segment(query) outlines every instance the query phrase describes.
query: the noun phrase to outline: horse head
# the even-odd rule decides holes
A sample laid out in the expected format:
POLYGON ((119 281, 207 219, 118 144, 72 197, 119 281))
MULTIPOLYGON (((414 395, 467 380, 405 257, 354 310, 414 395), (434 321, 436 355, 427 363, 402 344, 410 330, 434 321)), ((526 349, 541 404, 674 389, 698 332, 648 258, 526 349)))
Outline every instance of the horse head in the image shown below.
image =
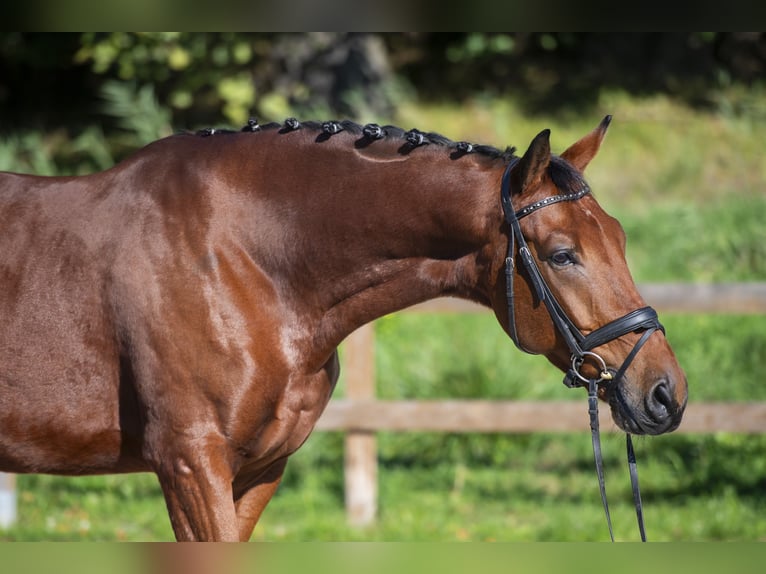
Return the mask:
POLYGON ((593 196, 583 176, 583 171, 599 150, 610 120, 608 116, 598 127, 558 156, 551 154, 548 129, 535 136, 524 156, 509 165, 503 179, 505 221, 503 237, 506 260, 506 274, 496 282, 492 304, 499 321, 522 350, 546 356, 550 362, 568 373, 564 382, 570 386, 598 385, 598 396, 610 404, 614 421, 624 431, 636 434, 659 434, 674 430, 680 423, 687 400, 687 381, 667 340, 654 310, 647 306, 637 289, 627 265, 625 254, 626 238, 620 223, 604 211, 593 196))

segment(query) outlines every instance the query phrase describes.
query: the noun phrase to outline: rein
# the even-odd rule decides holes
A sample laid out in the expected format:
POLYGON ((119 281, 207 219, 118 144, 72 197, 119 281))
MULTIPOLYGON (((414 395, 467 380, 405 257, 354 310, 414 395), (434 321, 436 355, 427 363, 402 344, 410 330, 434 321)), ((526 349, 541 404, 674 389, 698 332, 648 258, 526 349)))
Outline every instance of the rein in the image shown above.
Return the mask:
MULTIPOLYGON (((587 386, 591 434, 598 482, 611 540, 614 538, 605 487, 599 428, 597 391, 599 386, 616 385, 622 378, 638 352, 656 330, 664 331, 655 310, 648 306, 634 310, 586 335, 579 330, 559 304, 542 275, 522 233, 519 220, 540 209, 564 201, 576 201, 590 193, 590 188, 585 184, 575 192, 548 197, 515 211, 511 201, 511 170, 519 163, 517 157, 507 167, 504 173, 501 186, 501 200, 506 221, 510 228, 508 249, 505 265, 509 328, 512 340, 519 349, 527 353, 532 353, 523 347, 518 336, 515 319, 514 292, 514 282, 515 253, 517 252, 532 283, 536 296, 545 304, 554 325, 565 341, 571 353, 571 368, 567 371, 563 383, 570 388, 587 386), (603 358, 592 350, 628 333, 644 330, 639 340, 617 370, 609 368, 603 358), (600 370, 598 378, 587 378, 580 371, 587 358, 596 363, 600 370)), ((627 455, 637 519, 642 542, 646 540, 635 456, 630 433, 626 433, 627 455)))

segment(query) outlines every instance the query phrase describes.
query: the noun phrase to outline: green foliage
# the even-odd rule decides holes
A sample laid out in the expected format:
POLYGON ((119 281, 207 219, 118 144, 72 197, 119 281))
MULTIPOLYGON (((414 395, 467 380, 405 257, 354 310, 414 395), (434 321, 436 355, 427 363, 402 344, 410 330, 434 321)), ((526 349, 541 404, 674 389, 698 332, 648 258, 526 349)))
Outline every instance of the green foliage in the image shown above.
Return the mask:
POLYGON ((77 64, 90 66, 92 72, 108 81, 129 81, 140 87, 138 91, 153 89, 175 121, 186 125, 207 122, 242 126, 251 114, 283 119, 288 114, 298 115, 313 112, 327 116, 339 113, 358 115, 387 109, 389 99, 401 91, 398 79, 390 77, 382 42, 378 36, 331 33, 294 34, 200 33, 136 33, 115 32, 106 34, 86 33, 81 36, 81 46, 73 58, 77 64))
POLYGON ((507 55, 512 53, 516 42, 511 34, 500 34, 470 33, 461 40, 461 42, 453 44, 447 47, 446 52, 447 59, 452 62, 456 62, 469 61, 484 56, 507 55))
POLYGON ((7 171, 18 171, 34 173, 42 175, 53 175, 58 171, 50 156, 46 151, 42 136, 38 133, 30 133, 22 135, 15 135, 0 141, 0 170, 7 171))
POLYGON ((0 170, 43 175, 82 175, 109 168, 115 163, 110 151, 108 142, 98 126, 90 126, 73 138, 63 131, 44 134, 35 131, 16 133, 0 139, 0 170))
POLYGON ((462 398, 513 399, 523 397, 531 399, 559 399, 570 397, 562 385, 550 385, 545 382, 558 378, 557 371, 546 362, 520 352, 511 344, 494 317, 488 314, 466 315, 435 315, 399 314, 380 319, 376 324, 378 347, 376 374, 378 385, 377 394, 383 398, 462 398))
POLYGON ((754 195, 729 199, 715 199, 705 203, 689 202, 680 203, 666 202, 639 216, 621 218, 629 240, 629 259, 634 275, 644 281, 686 281, 709 282, 736 281, 762 281, 766 279, 766 195, 754 195))
POLYGON ((132 82, 107 81, 103 84, 101 91, 103 113, 113 118, 118 128, 107 137, 99 125, 89 125, 74 137, 63 129, 48 133, 37 131, 27 131, 12 133, 0 139, 0 170, 41 175, 84 175, 112 167, 116 161, 148 142, 170 134, 170 112, 158 103, 151 85, 137 86, 132 82))
POLYGON ((766 369, 766 322, 763 316, 711 315, 664 315, 662 319, 668 333, 668 337, 690 383, 690 401, 766 401, 766 390, 759 375, 766 369))
MULTIPOLYGON (((237 33, 201 34, 171 32, 157 33, 138 33, 115 32, 107 34, 86 33, 82 37, 81 46, 74 59, 77 63, 90 64, 94 73, 117 77, 120 81, 129 81, 140 87, 136 93, 150 100, 157 89, 161 92, 166 106, 176 111, 186 110, 195 105, 206 105, 218 110, 227 121, 237 125, 244 124, 253 105, 255 89, 251 75, 247 73, 253 58, 253 39, 246 35, 237 33)), ((165 110, 159 126, 167 124, 169 110, 165 110)))
POLYGON ((173 133, 170 127, 170 114, 168 110, 159 105, 151 84, 138 87, 132 82, 107 81, 102 85, 101 94, 105 102, 103 109, 106 114, 113 117, 117 120, 117 126, 129 134, 127 144, 139 148, 143 142, 150 142, 173 133))

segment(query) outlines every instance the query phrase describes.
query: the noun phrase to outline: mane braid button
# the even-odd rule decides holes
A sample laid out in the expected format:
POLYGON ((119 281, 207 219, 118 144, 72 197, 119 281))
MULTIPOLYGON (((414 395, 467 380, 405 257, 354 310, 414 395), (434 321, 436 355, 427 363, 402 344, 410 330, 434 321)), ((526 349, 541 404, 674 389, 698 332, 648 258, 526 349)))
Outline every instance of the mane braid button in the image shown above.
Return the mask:
POLYGON ((240 130, 243 132, 253 132, 260 131, 260 127, 257 120, 254 118, 250 118, 245 126, 240 130))
POLYGON ((459 152, 466 153, 471 153, 474 149, 474 145, 468 142, 462 141, 456 144, 456 148, 459 152))
POLYGON ((421 132, 415 129, 412 129, 405 134, 405 138, 408 143, 414 147, 425 145, 429 143, 425 135, 421 132))
POLYGON ((372 123, 364 126, 362 130, 364 136, 370 139, 376 140, 385 137, 385 133, 383 129, 377 124, 372 123))
POLYGON ((284 124, 286 128, 293 131, 299 129, 301 124, 300 123, 296 118, 289 118, 285 120, 284 124))
POLYGON ((333 135, 338 133, 344 129, 342 125, 338 122, 334 121, 327 121, 322 124, 321 128, 323 133, 330 135, 333 135))

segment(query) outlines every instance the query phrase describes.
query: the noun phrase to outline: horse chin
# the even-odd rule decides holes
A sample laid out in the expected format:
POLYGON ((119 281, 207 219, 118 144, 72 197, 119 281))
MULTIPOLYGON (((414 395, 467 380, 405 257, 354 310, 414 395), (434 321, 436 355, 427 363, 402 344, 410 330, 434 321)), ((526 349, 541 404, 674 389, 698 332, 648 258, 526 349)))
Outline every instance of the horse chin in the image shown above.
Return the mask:
POLYGON ((674 413, 660 420, 650 415, 646 408, 644 399, 635 396, 625 389, 625 379, 608 391, 605 398, 610 406, 613 420, 618 427, 627 433, 638 435, 658 435, 671 432, 677 428, 681 421, 681 415, 684 410, 683 406, 676 409, 674 413))

